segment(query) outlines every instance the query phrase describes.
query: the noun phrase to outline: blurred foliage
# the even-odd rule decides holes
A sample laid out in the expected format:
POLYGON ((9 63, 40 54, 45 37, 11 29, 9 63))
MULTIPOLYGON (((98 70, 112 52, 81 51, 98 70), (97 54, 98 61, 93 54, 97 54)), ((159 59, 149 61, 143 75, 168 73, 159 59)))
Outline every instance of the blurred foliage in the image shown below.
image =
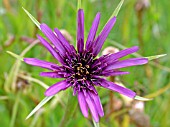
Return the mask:
MULTIPOLYGON (((64 92, 59 92, 59 100, 55 97, 47 104, 35 114, 32 118, 25 120, 26 117, 30 112, 44 97, 44 89, 38 84, 43 84, 52 85, 59 80, 40 77, 39 72, 44 70, 37 67, 33 67, 17 61, 6 53, 7 50, 20 54, 27 47, 36 39, 36 34, 42 34, 35 25, 31 21, 23 10, 22 7, 26 9, 41 23, 43 22, 47 24, 52 28, 66 29, 73 38, 71 43, 75 44, 76 34, 76 22, 77 0, 1 0, 0 3, 0 115, 1 113, 0 125, 4 127, 54 127, 59 125, 64 115, 66 104, 67 106, 68 94, 73 91, 70 89, 64 92), (3 85, 7 82, 8 86, 3 85)), ((140 50, 138 53, 144 56, 148 56, 160 54, 169 54, 170 52, 169 42, 170 38, 169 34, 170 28, 169 1, 165 0, 125 0, 117 19, 116 25, 114 27, 104 45, 103 49, 109 46, 114 46, 120 49, 136 45, 140 46, 140 50)), ((151 93, 154 100, 145 103, 144 111, 142 115, 150 121, 150 126, 157 127, 165 127, 170 126, 170 110, 168 110, 170 106, 170 92, 169 88, 170 84, 170 66, 169 56, 155 60, 144 66, 132 67, 123 70, 131 71, 129 75, 121 76, 119 78, 123 84, 135 91, 141 96, 145 96, 151 93)), ((133 126, 141 127, 141 125, 136 124, 132 114, 131 116, 129 111, 133 111, 133 106, 127 107, 124 103, 120 110, 112 110, 111 105, 117 106, 119 104, 114 100, 110 101, 112 96, 113 97, 123 101, 119 94, 114 93, 114 96, 107 90, 98 89, 105 112, 105 116, 100 121, 100 126, 103 127, 135 127, 133 126)), ((109 18, 120 0, 82 0, 82 7, 85 12, 85 34, 86 38, 94 17, 97 12, 101 12, 101 20, 98 32, 98 34, 109 18)), ((84 118, 79 109, 80 108, 76 108, 74 113, 66 126, 73 127, 85 127, 93 126, 93 122, 89 119, 84 118)), ((33 57, 49 61, 56 62, 41 44, 37 44, 24 55, 27 57, 33 57)))

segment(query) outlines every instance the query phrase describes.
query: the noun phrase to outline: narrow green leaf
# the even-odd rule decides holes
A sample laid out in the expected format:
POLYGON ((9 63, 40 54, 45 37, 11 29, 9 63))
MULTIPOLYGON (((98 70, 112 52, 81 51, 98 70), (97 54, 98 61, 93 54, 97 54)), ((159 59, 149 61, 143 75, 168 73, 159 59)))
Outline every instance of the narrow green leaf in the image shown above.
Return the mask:
POLYGON ((21 95, 21 91, 19 91, 16 96, 14 105, 13 106, 11 119, 10 123, 10 127, 14 127, 15 125, 15 124, 17 117, 17 113, 19 109, 19 103, 21 95))
POLYGON ((158 59, 158 58, 166 56, 168 54, 160 54, 162 55, 157 55, 153 56, 145 57, 146 58, 149 60, 151 60, 158 59))
POLYGON ((26 13, 36 26, 40 29, 40 24, 28 11, 23 7, 22 6, 23 9, 26 13))
POLYGON ((81 0, 78 0, 77 9, 78 10, 82 8, 81 5, 81 0))
POLYGON ((125 0, 121 0, 120 2, 112 14, 110 18, 111 18, 118 15, 118 14, 120 10, 122 5, 123 5, 124 1, 125 0))
POLYGON ((54 96, 48 96, 50 97, 46 97, 36 106, 26 118, 26 120, 29 118, 38 110, 52 98, 54 96))
POLYGON ((7 53, 19 60, 23 61, 24 58, 10 51, 6 51, 7 53))
POLYGON ((97 124, 93 118, 93 123, 94 127, 100 127, 99 122, 97 124))
POLYGON ((134 100, 135 99, 141 101, 149 101, 153 99, 151 99, 138 96, 135 96, 134 100))

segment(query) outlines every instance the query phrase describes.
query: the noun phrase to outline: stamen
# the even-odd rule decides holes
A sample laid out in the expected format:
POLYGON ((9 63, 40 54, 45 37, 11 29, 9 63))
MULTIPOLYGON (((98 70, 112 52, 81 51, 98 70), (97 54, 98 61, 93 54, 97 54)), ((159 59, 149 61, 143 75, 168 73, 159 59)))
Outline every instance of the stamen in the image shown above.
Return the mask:
POLYGON ((86 68, 90 68, 90 66, 88 65, 86 65, 86 68))
POLYGON ((83 73, 84 72, 81 68, 80 72, 83 73))
POLYGON ((78 72, 79 73, 75 73, 80 76, 81 74, 78 72))
POLYGON ((89 74, 88 70, 87 72, 86 70, 86 74, 89 74))

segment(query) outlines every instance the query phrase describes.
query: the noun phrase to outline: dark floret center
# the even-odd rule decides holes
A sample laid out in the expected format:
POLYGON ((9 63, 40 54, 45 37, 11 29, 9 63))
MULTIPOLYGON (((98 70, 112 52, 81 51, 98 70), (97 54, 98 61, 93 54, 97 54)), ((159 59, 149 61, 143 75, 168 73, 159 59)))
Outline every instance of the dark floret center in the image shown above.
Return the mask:
POLYGON ((90 78, 92 74, 92 70, 91 65, 93 62, 93 55, 90 53, 84 53, 80 54, 78 53, 71 57, 71 59, 66 61, 67 65, 68 66, 71 68, 66 70, 69 71, 71 74, 71 80, 74 81, 74 80, 81 81, 90 80, 90 78))
POLYGON ((74 74, 73 74, 76 79, 81 79, 85 80, 89 77, 87 76, 90 76, 90 72, 89 74, 90 70, 90 66, 88 65, 83 66, 83 64, 82 63, 78 63, 73 66, 74 72, 74 74))

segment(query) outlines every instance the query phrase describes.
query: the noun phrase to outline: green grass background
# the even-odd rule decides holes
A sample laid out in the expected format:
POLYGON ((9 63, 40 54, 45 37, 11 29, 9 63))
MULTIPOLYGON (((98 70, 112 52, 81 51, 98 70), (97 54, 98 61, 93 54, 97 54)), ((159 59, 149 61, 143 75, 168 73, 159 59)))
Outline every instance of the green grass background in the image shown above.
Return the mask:
MULTIPOLYGON (((15 68, 19 67, 19 73, 23 72, 45 83, 49 86, 60 80, 40 77, 38 72, 45 71, 44 69, 27 65, 23 63, 19 66, 19 62, 14 66, 16 59, 7 54, 6 51, 11 51, 19 55, 29 44, 28 42, 21 40, 21 37, 26 36, 30 38, 36 38, 37 33, 42 35, 41 31, 37 29, 33 22, 29 18, 23 10, 22 7, 28 10, 39 22, 48 24, 52 28, 66 29, 73 38, 72 42, 75 46, 76 38, 76 24, 77 0, 1 0, 0 3, 0 126, 5 127, 57 127, 60 123, 65 111, 68 98, 68 93, 72 91, 71 89, 64 92, 60 92, 59 95, 61 97, 59 103, 55 97, 48 103, 35 115, 29 119, 25 120, 26 117, 31 111, 44 97, 44 91, 46 90, 36 83, 19 79, 15 82, 14 78, 18 76, 17 70, 11 70, 12 66, 15 68), (20 82, 28 84, 24 88, 11 88, 12 84, 16 87, 20 82), (16 39, 10 41, 11 35, 16 39)), ((120 79, 125 85, 138 93, 139 95, 144 96, 152 94, 153 100, 145 103, 144 112, 150 117, 150 126, 155 127, 166 127, 170 126, 170 74, 170 63, 169 59, 170 47, 170 14, 169 1, 165 0, 150 0, 150 6, 138 12, 135 8, 136 0, 125 0, 117 19, 116 23, 104 45, 103 49, 110 45, 121 49, 125 47, 130 47, 135 45, 140 46, 140 50, 138 53, 144 56, 148 56, 167 53, 167 56, 151 62, 145 66, 131 67, 123 70, 131 71, 129 75, 121 76, 120 79)), ((101 12, 101 19, 98 33, 100 32, 119 2, 119 0, 83 0, 82 5, 85 15, 85 36, 86 38, 94 17, 97 12, 101 12)), ((132 127, 137 126, 130 119, 129 113, 125 112, 115 117, 101 118, 100 125, 102 127, 132 127)), ((70 117, 66 126, 71 127, 82 127, 93 126, 92 121, 83 117, 78 106, 70 117)), ((28 51, 25 56, 38 58, 44 60, 56 62, 46 50, 44 47, 38 44, 28 51)), ((106 113, 107 109, 106 105, 109 103, 109 91, 107 90, 99 89, 99 94, 106 113)), ((119 93, 113 93, 116 97, 121 99, 119 93)), ((130 57, 134 57, 132 54, 130 57)), ((113 112, 114 115, 117 112, 113 112)))

